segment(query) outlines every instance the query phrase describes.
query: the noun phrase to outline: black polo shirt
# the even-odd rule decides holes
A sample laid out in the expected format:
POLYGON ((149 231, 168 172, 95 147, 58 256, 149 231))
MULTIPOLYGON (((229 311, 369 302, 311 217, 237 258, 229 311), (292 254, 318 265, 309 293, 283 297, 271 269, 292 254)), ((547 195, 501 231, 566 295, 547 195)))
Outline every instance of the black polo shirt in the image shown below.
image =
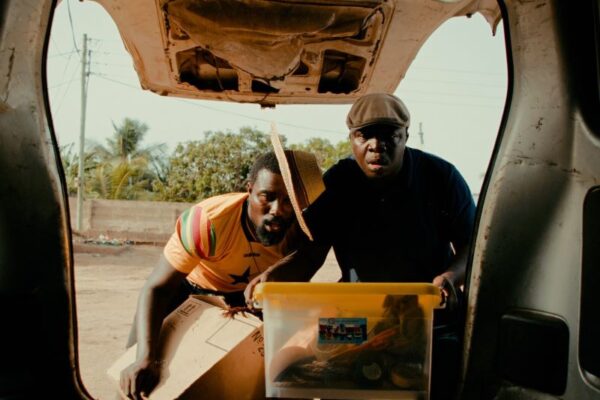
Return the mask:
POLYGON ((317 242, 332 244, 345 281, 350 281, 350 270, 354 269, 360 281, 369 282, 431 282, 433 278, 446 270, 451 262, 451 244, 458 248, 469 243, 474 223, 475 205, 470 191, 462 176, 452 164, 436 156, 414 149, 406 148, 401 172, 384 189, 378 188, 365 175, 352 157, 340 161, 324 174, 326 190, 304 214, 317 242))

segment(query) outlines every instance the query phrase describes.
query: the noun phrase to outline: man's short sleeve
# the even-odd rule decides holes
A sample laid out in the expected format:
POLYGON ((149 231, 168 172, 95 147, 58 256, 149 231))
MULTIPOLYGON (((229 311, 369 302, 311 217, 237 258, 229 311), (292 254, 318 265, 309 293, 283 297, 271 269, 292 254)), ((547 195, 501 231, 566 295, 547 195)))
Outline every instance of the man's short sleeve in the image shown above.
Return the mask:
POLYGON ((214 226, 205 211, 198 204, 185 211, 178 219, 175 231, 167 243, 163 253, 168 262, 177 270, 184 273, 190 273, 201 259, 207 259, 215 255, 216 237, 214 226))

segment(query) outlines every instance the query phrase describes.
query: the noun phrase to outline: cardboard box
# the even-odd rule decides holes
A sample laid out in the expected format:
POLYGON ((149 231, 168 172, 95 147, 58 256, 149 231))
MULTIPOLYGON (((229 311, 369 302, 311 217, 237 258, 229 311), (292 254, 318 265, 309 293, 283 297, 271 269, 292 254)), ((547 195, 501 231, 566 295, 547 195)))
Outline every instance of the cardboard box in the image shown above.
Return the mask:
MULTIPOLYGON (((265 399, 264 356, 262 322, 251 315, 236 315, 233 319, 223 315, 223 303, 218 298, 205 296, 192 296, 165 319, 161 332, 161 348, 163 363, 161 373, 161 380, 148 398, 154 400, 161 400, 201 398, 214 399, 265 399)), ((118 387, 120 372, 135 360, 136 346, 133 346, 111 366, 107 372, 118 387)))

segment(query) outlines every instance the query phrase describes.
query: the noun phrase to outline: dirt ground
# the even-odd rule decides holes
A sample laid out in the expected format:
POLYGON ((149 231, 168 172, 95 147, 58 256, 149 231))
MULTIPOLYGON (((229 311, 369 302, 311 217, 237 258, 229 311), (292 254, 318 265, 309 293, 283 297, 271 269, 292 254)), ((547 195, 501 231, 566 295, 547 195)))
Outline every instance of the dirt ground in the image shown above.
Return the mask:
MULTIPOLYGON (((75 279, 78 323, 80 372, 85 386, 93 397, 99 399, 115 399, 116 383, 107 376, 106 371, 120 356, 123 352, 135 310, 138 293, 159 257, 162 247, 146 245, 109 246, 103 245, 75 244, 75 279)), ((313 281, 336 281, 340 276, 334 256, 330 254, 325 265, 315 277, 313 281)))

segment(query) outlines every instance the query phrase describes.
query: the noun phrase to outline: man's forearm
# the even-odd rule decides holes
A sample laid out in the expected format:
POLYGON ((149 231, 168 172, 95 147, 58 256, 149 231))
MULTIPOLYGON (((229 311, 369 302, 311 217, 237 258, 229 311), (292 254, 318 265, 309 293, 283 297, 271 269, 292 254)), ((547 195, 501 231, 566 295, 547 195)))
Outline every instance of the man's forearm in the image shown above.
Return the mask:
POLYGON ((267 280, 272 281, 304 282, 309 281, 323 264, 329 250, 330 246, 326 245, 319 245, 310 243, 297 250, 285 257, 269 268, 267 280))
POLYGON ((456 287, 463 285, 465 280, 467 259, 468 259, 469 246, 463 246, 457 250, 452 262, 447 270, 443 273, 441 275, 445 277, 456 287))
POLYGON ((322 265, 326 257, 329 250, 329 246, 316 245, 312 243, 304 246, 283 258, 256 277, 249 283, 244 291, 244 295, 247 303, 253 306, 253 297, 254 289, 258 284, 269 281, 292 282, 308 282, 322 265))
POLYGON ((164 288, 145 288, 139 302, 136 322, 137 326, 137 340, 138 344, 137 351, 137 359, 143 358, 157 360, 158 341, 162 322, 166 316, 167 312, 167 306, 170 302, 172 293, 170 293, 164 288))

